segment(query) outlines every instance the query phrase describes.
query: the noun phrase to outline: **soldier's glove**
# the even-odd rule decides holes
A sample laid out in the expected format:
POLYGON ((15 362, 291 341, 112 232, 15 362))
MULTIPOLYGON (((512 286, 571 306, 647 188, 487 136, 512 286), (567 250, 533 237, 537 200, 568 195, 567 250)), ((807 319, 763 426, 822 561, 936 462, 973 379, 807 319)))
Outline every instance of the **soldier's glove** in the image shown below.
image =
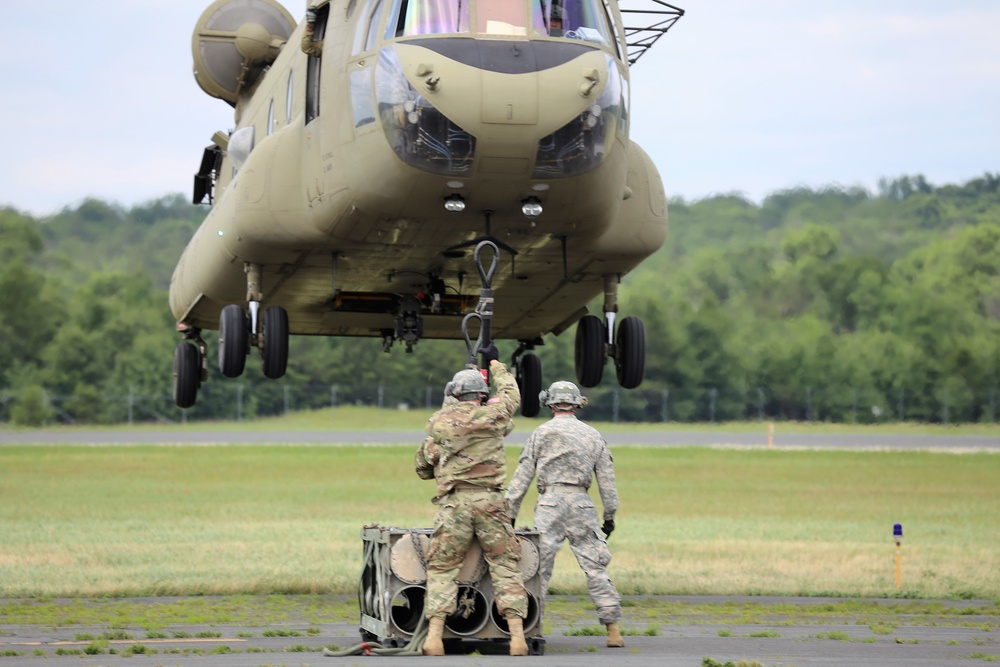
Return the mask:
POLYGON ((612 520, 605 520, 601 528, 606 537, 609 537, 615 528, 615 522, 612 520))
POLYGON ((479 352, 482 356, 482 358, 488 368, 490 362, 499 358, 499 352, 495 344, 491 341, 488 346, 479 350, 479 352))
POLYGON ((306 12, 306 23, 315 23, 317 16, 315 10, 310 8, 306 12))

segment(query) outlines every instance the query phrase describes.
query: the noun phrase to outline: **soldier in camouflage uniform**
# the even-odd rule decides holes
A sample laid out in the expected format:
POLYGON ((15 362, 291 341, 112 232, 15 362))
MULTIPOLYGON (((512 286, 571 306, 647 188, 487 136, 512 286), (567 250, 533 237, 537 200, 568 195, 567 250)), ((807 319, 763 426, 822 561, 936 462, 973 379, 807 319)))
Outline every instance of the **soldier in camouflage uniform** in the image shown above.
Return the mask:
POLYGON ((317 40, 314 36, 315 31, 316 11, 310 7, 306 13, 306 25, 302 36, 301 47, 303 52, 312 57, 321 57, 323 46, 323 40, 317 40))
POLYGON ((528 651, 523 632, 523 622, 527 609, 527 599, 519 564, 521 550, 503 494, 506 477, 506 461, 502 439, 513 429, 513 416, 520 404, 520 394, 514 378, 500 361, 492 360, 490 369, 497 392, 497 402, 485 403, 490 390, 478 369, 459 371, 444 392, 458 400, 446 404, 431 417, 426 427, 427 437, 415 455, 415 470, 421 479, 436 479, 437 493, 434 502, 439 508, 427 554, 427 588, 425 614, 429 622, 428 636, 423 646, 424 655, 444 655, 442 637, 445 618, 456 611, 458 586, 456 579, 472 540, 478 540, 490 569, 498 611, 506 617, 510 632, 510 655, 527 655, 528 651))
POLYGON ((589 594, 598 612, 600 622, 607 627, 607 647, 621 647, 625 645, 620 633, 621 599, 605 570, 612 557, 605 541, 615 527, 614 518, 619 504, 612 459, 607 443, 597 430, 577 419, 575 412, 588 403, 575 384, 563 381, 554 383, 540 394, 541 401, 552 409, 554 417, 534 430, 524 447, 506 495, 511 515, 515 517, 533 478, 537 473, 539 497, 535 512, 535 528, 541 533, 539 569, 543 591, 547 590, 552 574, 556 555, 564 540, 568 539, 573 552, 586 576, 589 594), (599 525, 597 511, 588 491, 595 474, 603 506, 603 525, 599 525))

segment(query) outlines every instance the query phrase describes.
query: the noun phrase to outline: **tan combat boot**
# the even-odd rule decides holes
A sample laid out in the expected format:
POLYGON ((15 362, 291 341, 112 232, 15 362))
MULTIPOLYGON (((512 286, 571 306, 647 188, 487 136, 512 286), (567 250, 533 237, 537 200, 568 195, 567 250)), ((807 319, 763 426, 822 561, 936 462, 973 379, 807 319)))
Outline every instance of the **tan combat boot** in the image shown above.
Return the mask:
POLYGON ((624 647, 625 644, 622 636, 620 632, 619 623, 609 623, 607 626, 607 647, 624 647))
POLYGON ((444 626, 444 618, 433 617, 429 619, 429 626, 428 633, 423 645, 422 651, 425 656, 444 656, 444 650, 442 637, 444 626))
POLYGON ((523 632, 523 619, 516 616, 512 616, 506 618, 510 633, 510 646, 509 655, 514 656, 524 656, 528 655, 528 649, 523 632))

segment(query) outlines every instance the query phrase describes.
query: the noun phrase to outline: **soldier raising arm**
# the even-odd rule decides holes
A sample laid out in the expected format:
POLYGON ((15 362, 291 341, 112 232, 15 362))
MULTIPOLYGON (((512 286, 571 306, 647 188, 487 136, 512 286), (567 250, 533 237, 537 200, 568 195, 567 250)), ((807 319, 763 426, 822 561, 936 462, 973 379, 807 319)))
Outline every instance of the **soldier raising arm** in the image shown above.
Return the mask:
POLYGON ((506 460, 502 439, 512 428, 513 416, 520 404, 520 395, 515 380, 502 363, 494 359, 489 365, 500 400, 486 403, 490 391, 478 370, 460 370, 445 388, 445 394, 458 400, 447 403, 430 418, 426 427, 427 436, 415 455, 414 468, 420 479, 435 479, 437 486, 433 503, 439 507, 427 554, 427 588, 425 615, 429 622, 428 634, 423 646, 424 655, 444 655, 442 636, 445 618, 457 610, 457 575, 473 539, 479 542, 490 570, 498 611, 506 617, 510 633, 510 655, 527 655, 528 651, 523 632, 523 620, 527 611, 527 599, 519 566, 521 550, 503 494, 506 478, 506 460))
POLYGON ((321 56, 323 47, 323 40, 318 40, 314 38, 315 30, 315 24, 317 16, 314 8, 310 7, 306 13, 306 24, 304 28, 301 44, 302 51, 308 55, 313 57, 317 57, 321 56))

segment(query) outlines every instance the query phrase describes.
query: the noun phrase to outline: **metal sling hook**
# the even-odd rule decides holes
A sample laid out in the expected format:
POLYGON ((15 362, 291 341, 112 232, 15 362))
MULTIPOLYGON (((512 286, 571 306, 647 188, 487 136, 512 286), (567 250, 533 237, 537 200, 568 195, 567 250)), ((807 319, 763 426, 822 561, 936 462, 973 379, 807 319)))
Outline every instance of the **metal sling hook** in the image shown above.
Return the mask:
MULTIPOLYGON (((496 244, 488 240, 483 240, 477 244, 474 253, 474 259, 483 284, 483 290, 490 290, 492 278, 497 267, 499 255, 499 250, 496 244), (483 248, 488 246, 492 250, 493 256, 490 267, 488 271, 484 271, 482 262, 480 258, 480 254, 483 248)), ((492 291, 489 296, 492 298, 492 291)))
POLYGON ((493 315, 493 291, 491 287, 492 278, 498 265, 499 250, 496 244, 488 240, 483 240, 477 244, 474 254, 474 260, 482 282, 479 301, 474 312, 467 314, 462 321, 462 333, 465 340, 468 352, 467 367, 476 368, 476 355, 492 347, 491 332, 491 323, 493 315), (473 318, 477 318, 480 322, 480 331, 474 344, 471 340, 468 333, 468 321, 473 318), (492 260, 488 270, 485 270, 480 254, 484 247, 489 247, 493 253, 492 260))
POLYGON ((482 331, 482 318, 480 314, 476 312, 471 312, 464 316, 461 325, 462 334, 465 341, 468 352, 466 367, 472 369, 476 368, 476 356, 478 352, 479 342, 479 338, 473 342, 468 333, 468 324, 469 320, 474 318, 480 320, 480 331, 482 331))

